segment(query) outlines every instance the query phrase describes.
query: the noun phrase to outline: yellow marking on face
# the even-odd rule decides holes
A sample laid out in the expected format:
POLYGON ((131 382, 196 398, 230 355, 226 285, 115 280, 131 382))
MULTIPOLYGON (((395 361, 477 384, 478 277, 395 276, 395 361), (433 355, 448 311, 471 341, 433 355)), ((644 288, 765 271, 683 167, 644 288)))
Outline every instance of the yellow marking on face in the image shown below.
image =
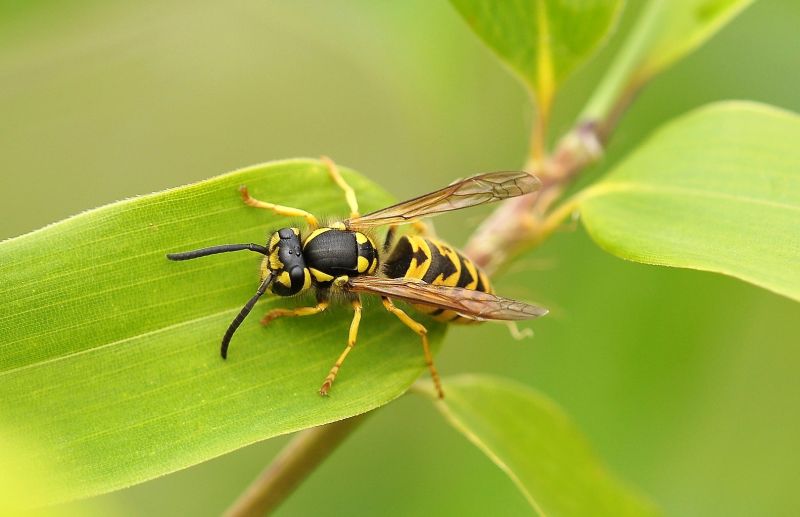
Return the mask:
POLYGON ((266 257, 264 257, 261 262, 260 267, 260 281, 263 281, 266 277, 269 271, 269 259, 266 257))
POLYGON ((296 236, 299 236, 300 234, 300 230, 297 228, 292 227, 291 230, 296 236))
POLYGON ((323 233, 330 231, 331 231, 331 228, 327 227, 323 227, 313 231, 305 240, 303 244, 304 246, 309 242, 323 233))
POLYGON ((304 268, 304 279, 303 290, 309 289, 311 286, 311 275, 309 269, 310 268, 304 268))
POLYGON ((366 257, 360 256, 359 256, 357 260, 357 271, 360 273, 365 273, 370 267, 370 263, 366 257))
POLYGON ((271 252, 269 256, 269 268, 274 271, 281 270, 285 265, 280 261, 278 252, 278 248, 277 248, 271 252))
POLYGON ((355 234, 356 240, 358 244, 364 244, 368 242, 369 240, 366 235, 363 234, 358 232, 355 232, 355 234))
POLYGON ((289 288, 291 287, 291 279, 289 274, 287 271, 283 271, 277 278, 276 281, 286 287, 289 288))
POLYGON ((327 282, 333 280, 334 278, 333 276, 314 268, 310 268, 310 272, 317 281, 322 282, 327 282))
POLYGON ((273 251, 274 249, 277 245, 280 239, 279 233, 275 232, 270 239, 268 247, 269 251, 273 251))

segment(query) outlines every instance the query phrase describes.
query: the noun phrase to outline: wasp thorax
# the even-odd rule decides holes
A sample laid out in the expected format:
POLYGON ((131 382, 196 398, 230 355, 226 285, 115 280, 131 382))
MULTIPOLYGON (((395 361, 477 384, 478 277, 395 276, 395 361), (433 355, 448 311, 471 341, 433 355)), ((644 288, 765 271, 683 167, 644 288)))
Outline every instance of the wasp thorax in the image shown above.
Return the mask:
POLYGON ((268 243, 269 253, 265 259, 262 268, 263 275, 270 273, 276 278, 271 285, 272 292, 281 296, 291 296, 311 286, 310 272, 306 267, 303 255, 299 229, 295 228, 282 228, 273 234, 268 243))

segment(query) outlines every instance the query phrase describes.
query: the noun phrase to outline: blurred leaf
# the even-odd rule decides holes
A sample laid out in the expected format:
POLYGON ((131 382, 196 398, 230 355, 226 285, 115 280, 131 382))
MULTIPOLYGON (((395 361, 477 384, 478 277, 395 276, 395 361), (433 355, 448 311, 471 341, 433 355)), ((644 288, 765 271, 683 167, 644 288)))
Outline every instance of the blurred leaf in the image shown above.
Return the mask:
POLYGON ((612 516, 657 514, 655 508, 608 473, 591 450, 585 438, 563 412, 551 401, 526 386, 500 378, 481 375, 463 375, 444 380, 445 400, 438 401, 430 388, 425 390, 435 401, 435 405, 453 427, 479 448, 510 477, 538 514, 553 516, 607 515, 612 516))
POLYGON ((581 120, 604 120, 611 112, 621 95, 632 95, 641 85, 691 52, 708 40, 754 0, 650 0, 643 8, 633 28, 601 83, 581 116, 581 120))
MULTIPOLYGON (((56 476, 41 504, 97 494, 157 477, 270 437, 348 417, 381 406, 404 392, 425 366, 417 336, 375 303, 366 306, 357 349, 350 356, 327 399, 316 392, 346 342, 351 313, 345 306, 314 317, 277 320, 266 330, 258 324, 258 316, 273 306, 310 305, 311 299, 290 301, 267 296, 235 335, 227 362, 219 358, 220 339, 232 319, 256 290, 260 257, 244 252, 179 263, 167 261, 164 253, 220 243, 265 242, 269 231, 288 225, 285 219, 242 205, 236 187, 247 183, 254 196, 291 206, 305 207, 319 214, 347 214, 344 198, 317 161, 295 160, 255 166, 192 185, 108 205, 0 244, 0 339, 0 425, 10 437, 41 449, 21 452, 32 469, 49 470, 56 476)), ((359 195, 363 210, 387 205, 391 199, 374 185, 350 171, 342 171, 359 195)), ((440 326, 434 326, 433 342, 441 340, 440 326)))
MULTIPOLYGON (((0 515, 26 515, 25 511, 36 505, 39 498, 46 493, 47 485, 48 470, 44 469, 34 471, 20 453, 21 448, 18 440, 12 440, 4 430, 0 430, 0 464, 5 475, 0 486, 0 515)), ((31 514, 39 514, 31 510, 31 514)))
POLYGON ((16 439, 11 439, 4 429, 0 429, 0 465, 4 474, 0 488, 0 515, 20 517, 72 517, 111 516, 122 514, 115 504, 95 498, 83 503, 81 508, 74 508, 64 505, 43 507, 42 502, 52 488, 54 473, 53 469, 44 468, 47 460, 38 461, 35 466, 29 462, 27 453, 34 449, 35 445, 16 439))
POLYGON ((754 0, 652 0, 646 9, 653 10, 652 16, 656 19, 647 48, 640 66, 639 74, 649 78, 659 73, 704 43, 745 8, 751 4, 754 0))
POLYGON ((578 196, 584 223, 591 236, 606 250, 623 258, 640 262, 713 271, 731 275, 800 301, 800 146, 800 118, 795 114, 755 103, 727 102, 704 107, 674 121, 658 132, 629 158, 602 180, 578 196))
POLYGON ((530 88, 542 109, 546 110, 559 86, 569 74, 589 58, 600 45, 613 28, 623 5, 622 0, 594 0, 578 2, 570 0, 524 0, 518 1, 470 0, 450 0, 453 5, 476 33, 530 88))

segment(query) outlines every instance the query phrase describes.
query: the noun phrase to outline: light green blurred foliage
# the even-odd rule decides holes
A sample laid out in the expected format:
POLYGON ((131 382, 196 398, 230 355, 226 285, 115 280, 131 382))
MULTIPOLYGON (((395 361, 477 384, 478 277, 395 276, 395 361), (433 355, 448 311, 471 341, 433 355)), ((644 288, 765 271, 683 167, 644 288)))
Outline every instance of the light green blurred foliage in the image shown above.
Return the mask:
MULTIPOLYGON (((185 183, 263 160, 325 154, 370 176, 400 198, 474 172, 519 167, 525 157, 530 108, 521 88, 481 46, 446 1, 368 2, 187 1, 83 2, 4 2, 0 8, 0 237, 14 236, 106 202, 185 183)), ((674 515, 790 515, 800 510, 800 493, 795 490, 800 461, 795 444, 800 431, 800 348, 800 305, 741 282, 712 274, 627 263, 603 253, 579 229, 560 233, 538 250, 521 258, 497 283, 501 293, 539 301, 552 309, 550 317, 536 322, 534 341, 514 342, 502 325, 452 329, 437 363, 443 374, 476 371, 508 375, 548 394, 568 411, 608 465, 674 515)), ((312 513, 452 514, 528 513, 524 499, 498 469, 443 423, 425 401, 408 396, 374 415, 282 508, 285 516, 312 513)), ((607 157, 587 175, 599 175, 666 120, 712 100, 744 97, 800 112, 800 54, 796 53, 800 6, 793 0, 756 3, 708 44, 654 82, 639 99, 614 136, 607 157)), ((219 514, 285 442, 278 438, 179 473, 69 508, 109 503, 122 514, 163 513, 219 514)), ((568 81, 559 97, 553 135, 567 127, 611 57, 607 50, 568 81)), ((479 210, 437 220, 438 233, 460 245, 481 216, 479 210)), ((626 11, 611 51, 629 27, 636 7, 626 11)))
POLYGON ((709 104, 667 123, 599 181, 575 196, 575 202, 580 206, 582 222, 587 231, 602 248, 622 258, 643 263, 718 272, 744 280, 800 302, 800 268, 795 267, 800 260, 800 234, 798 230, 800 199, 800 157, 796 143, 800 138, 800 118, 794 113, 754 102, 728 101, 709 104))

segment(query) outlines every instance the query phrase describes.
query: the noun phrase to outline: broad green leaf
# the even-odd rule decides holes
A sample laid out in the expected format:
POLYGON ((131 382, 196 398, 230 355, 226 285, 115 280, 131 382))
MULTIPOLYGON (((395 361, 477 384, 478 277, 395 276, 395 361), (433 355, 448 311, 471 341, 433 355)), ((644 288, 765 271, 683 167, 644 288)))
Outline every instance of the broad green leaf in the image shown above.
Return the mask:
MULTIPOLYGON (((14 441, 31 445, 20 453, 30 468, 54 473, 42 504, 106 492, 175 471, 263 439, 355 415, 379 407, 403 393, 425 367, 418 337, 374 302, 366 304, 358 344, 346 361, 328 399, 316 393, 333 362, 345 347, 352 311, 344 305, 321 315, 275 321, 265 330, 257 320, 269 308, 312 304, 314 300, 265 297, 235 335, 227 362, 219 358, 220 337, 258 285, 259 256, 244 251, 185 262, 169 262, 164 253, 223 243, 265 242, 269 232, 287 225, 286 219, 243 205, 236 188, 245 183, 255 197, 328 215, 349 213, 343 196, 317 161, 293 160, 256 166, 186 186, 105 206, 0 244, 0 428, 14 441)), ((357 191, 363 210, 375 209, 392 201, 384 192, 360 176, 346 170, 342 172, 357 191)), ((439 341, 442 327, 434 326, 433 342, 439 341)))
POLYGON ((667 125, 602 180, 577 196, 584 224, 592 237, 606 250, 623 258, 640 262, 713 271, 736 277, 800 301, 800 123, 800 116, 768 106, 744 102, 717 103, 697 110, 667 125))
POLYGON ((581 116, 581 120, 603 120, 608 116, 621 95, 630 95, 644 83, 702 45, 754 0, 649 0, 640 13, 635 25, 620 50, 608 72, 581 116))
POLYGON ((480 375, 465 375, 445 379, 444 387, 446 395, 443 401, 436 400, 430 388, 424 391, 433 398, 436 407, 453 427, 479 448, 510 477, 538 514, 550 516, 616 516, 653 515, 657 513, 651 504, 619 481, 604 468, 591 449, 583 435, 556 404, 524 385, 495 377, 480 375))
POLYGON ((622 0, 524 0, 506 1, 484 0, 451 0, 452 4, 475 32, 528 86, 541 106, 546 109, 559 86, 570 73, 587 60, 601 44, 614 26, 623 5, 622 0))

